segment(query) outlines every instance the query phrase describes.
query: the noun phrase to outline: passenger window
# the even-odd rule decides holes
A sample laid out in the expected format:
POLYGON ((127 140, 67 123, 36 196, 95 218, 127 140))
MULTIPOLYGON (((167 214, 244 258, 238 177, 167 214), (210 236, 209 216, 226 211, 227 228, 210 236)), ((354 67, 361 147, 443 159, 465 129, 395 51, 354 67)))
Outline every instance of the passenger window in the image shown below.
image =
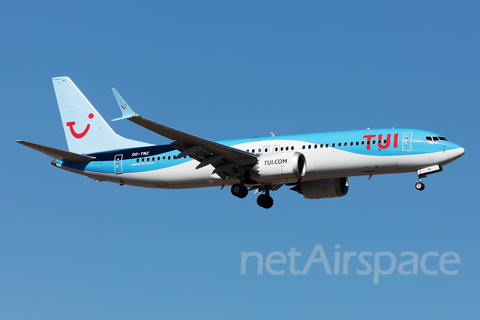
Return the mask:
POLYGON ((360 145, 359 144, 358 140, 357 142, 356 140, 356 146, 360 145))
POLYGON ((372 144, 375 144, 375 140, 372 140, 372 144))
POLYGON ((320 148, 323 148, 323 144, 320 144, 320 148))
POLYGON ((167 156, 169 157, 166 159, 170 160, 171 158, 171 156, 167 156))
POLYGON ((332 143, 332 147, 335 147, 335 143, 332 143))
POLYGON ((305 149, 305 145, 304 146, 303 144, 302 149, 305 149))
POLYGON ((291 150, 294 150, 294 146, 293 147, 292 145, 291 150))
POLYGON ((139 162, 139 158, 137 158, 136 160, 137 164, 139 162))
POLYGON ((278 152, 278 147, 275 147, 275 152, 278 152))
POLYGON ((145 159, 143 157, 141 161, 144 162, 145 159))
POLYGON ((353 146, 353 142, 350 142, 350 146, 353 146))
POLYGON ((326 143, 325 148, 328 148, 329 146, 329 144, 327 144, 326 143))
POLYGON ((289 147, 286 147, 286 151, 290 150, 289 149, 289 147))
POLYGON ((311 145, 308 145, 308 149, 311 149, 311 145))
POLYGON ((315 150, 317 147, 316 143, 314 146, 315 150))
POLYGON ((345 141, 344 146, 347 146, 347 142, 346 143, 345 141))
POLYGON ((160 161, 160 157, 157 157, 157 161, 160 161))

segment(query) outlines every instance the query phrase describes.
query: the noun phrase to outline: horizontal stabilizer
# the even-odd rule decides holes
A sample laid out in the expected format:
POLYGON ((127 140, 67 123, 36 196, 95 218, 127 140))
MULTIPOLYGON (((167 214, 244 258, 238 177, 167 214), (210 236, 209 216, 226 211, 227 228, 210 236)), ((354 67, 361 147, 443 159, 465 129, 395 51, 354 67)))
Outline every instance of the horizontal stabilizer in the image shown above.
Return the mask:
POLYGON ((41 145, 28 142, 20 140, 14 140, 18 143, 50 156, 68 162, 77 163, 88 162, 96 159, 96 158, 66 151, 41 145))

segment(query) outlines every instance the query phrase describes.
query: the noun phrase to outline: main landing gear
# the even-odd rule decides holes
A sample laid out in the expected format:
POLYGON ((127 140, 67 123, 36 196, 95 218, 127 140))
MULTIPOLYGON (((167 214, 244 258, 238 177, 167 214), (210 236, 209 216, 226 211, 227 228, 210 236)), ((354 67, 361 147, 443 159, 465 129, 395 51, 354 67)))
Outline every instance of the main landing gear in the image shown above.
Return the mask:
MULTIPOLYGON (((265 187, 265 193, 259 195, 257 199, 257 204, 262 207, 266 209, 268 209, 272 207, 274 202, 271 196, 270 195, 270 189, 269 187, 265 187)), ((246 197, 248 193, 248 188, 244 185, 239 183, 235 183, 231 188, 231 193, 235 196, 239 198, 244 198, 246 197)))
POLYGON ((269 190, 267 190, 265 194, 262 194, 258 196, 257 200, 257 204, 261 207, 268 209, 272 207, 274 202, 272 197, 269 194, 269 190))
POLYGON ((244 198, 246 197, 248 193, 248 189, 243 184, 235 183, 231 188, 231 193, 235 196, 239 198, 244 198))

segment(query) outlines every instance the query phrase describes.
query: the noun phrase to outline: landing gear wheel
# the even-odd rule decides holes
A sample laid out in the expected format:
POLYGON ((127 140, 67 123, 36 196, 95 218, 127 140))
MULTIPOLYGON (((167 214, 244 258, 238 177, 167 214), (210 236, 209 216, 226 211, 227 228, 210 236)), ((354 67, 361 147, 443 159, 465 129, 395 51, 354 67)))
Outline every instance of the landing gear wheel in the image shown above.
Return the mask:
POLYGON ((263 194, 257 197, 257 204, 262 207, 266 209, 268 209, 272 207, 274 202, 272 198, 269 195, 263 194))
POLYGON ((425 186, 422 182, 418 182, 415 184, 415 188, 420 191, 424 190, 425 186))
POLYGON ((235 196, 239 198, 244 198, 246 197, 248 193, 248 189, 244 185, 237 183, 238 184, 234 184, 231 189, 231 193, 235 196))

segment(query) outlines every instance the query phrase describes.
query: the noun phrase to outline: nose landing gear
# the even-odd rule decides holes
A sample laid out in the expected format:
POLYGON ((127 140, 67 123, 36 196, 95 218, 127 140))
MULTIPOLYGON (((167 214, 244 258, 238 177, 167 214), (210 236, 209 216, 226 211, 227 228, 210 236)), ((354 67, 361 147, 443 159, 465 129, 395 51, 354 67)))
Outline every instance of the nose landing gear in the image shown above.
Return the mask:
POLYGON ((418 170, 417 169, 418 176, 417 181, 415 185, 415 188, 420 191, 424 190, 425 189, 425 185, 421 182, 423 177, 424 179, 429 174, 435 173, 443 171, 443 169, 442 167, 438 165, 434 165, 429 167, 418 170))
POLYGON ((415 185, 415 188, 420 191, 424 190, 425 188, 425 187, 424 183, 421 182, 423 177, 424 178, 428 175, 423 173, 418 172, 418 176, 417 181, 415 185))
POLYGON ((424 190, 425 186, 421 181, 417 181, 416 185, 415 183, 415 188, 420 191, 424 190))

